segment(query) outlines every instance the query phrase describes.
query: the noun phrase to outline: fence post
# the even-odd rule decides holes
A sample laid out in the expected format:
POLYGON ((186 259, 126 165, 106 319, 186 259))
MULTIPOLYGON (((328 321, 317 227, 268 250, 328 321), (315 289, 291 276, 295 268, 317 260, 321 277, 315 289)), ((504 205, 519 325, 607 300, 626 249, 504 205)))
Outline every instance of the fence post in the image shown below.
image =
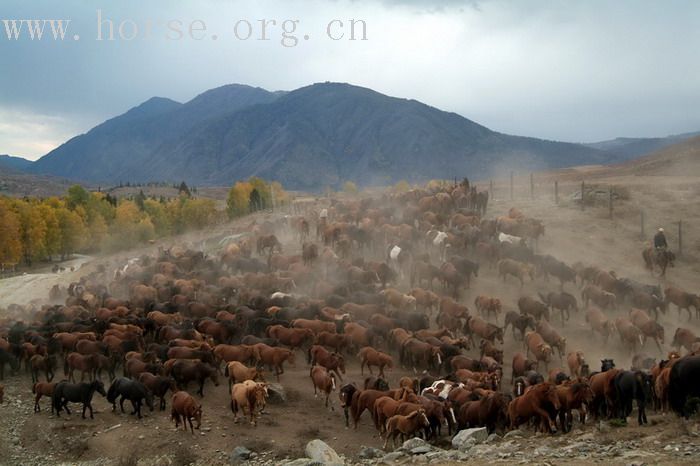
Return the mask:
POLYGON ((493 192, 493 179, 490 179, 489 184, 489 196, 492 200, 494 195, 493 192))
POLYGON ((513 172, 510 172, 510 199, 512 202, 513 198, 513 172))
POLYGON ((530 194, 531 200, 534 200, 534 182, 533 173, 531 173, 530 176, 530 194))
POLYGON ((581 183, 581 210, 584 211, 585 209, 585 181, 582 180, 581 183))
POLYGON ((682 220, 678 220, 678 253, 679 257, 682 256, 683 252, 682 241, 682 220))
POLYGON ((559 197, 558 186, 558 182, 556 179, 554 182, 554 190, 555 200, 555 204, 559 205, 559 197))
POLYGON ((609 186, 609 219, 612 220, 613 218, 613 191, 612 186, 609 186))
POLYGON ((645 238, 645 215, 644 210, 640 210, 640 239, 644 240, 645 238))

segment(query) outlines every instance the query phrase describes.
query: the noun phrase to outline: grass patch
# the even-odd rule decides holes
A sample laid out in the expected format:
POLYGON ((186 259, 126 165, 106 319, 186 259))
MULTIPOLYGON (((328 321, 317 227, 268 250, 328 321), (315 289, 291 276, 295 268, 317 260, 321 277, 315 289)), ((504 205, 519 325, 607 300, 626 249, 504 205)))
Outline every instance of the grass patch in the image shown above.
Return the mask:
POLYGON ((615 427, 617 428, 622 427, 626 427, 627 423, 626 419, 611 419, 608 423, 611 427, 615 427))

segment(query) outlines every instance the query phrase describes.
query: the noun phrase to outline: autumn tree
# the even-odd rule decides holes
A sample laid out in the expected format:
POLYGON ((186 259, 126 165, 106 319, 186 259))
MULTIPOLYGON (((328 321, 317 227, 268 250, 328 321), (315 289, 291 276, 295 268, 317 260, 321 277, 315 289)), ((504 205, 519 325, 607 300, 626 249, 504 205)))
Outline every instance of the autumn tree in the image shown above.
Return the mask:
POLYGON ((4 199, 0 199, 0 268, 4 268, 5 264, 16 264, 20 261, 22 254, 21 231, 21 227, 19 218, 12 209, 10 203, 4 199))
POLYGON ((346 181, 343 185, 343 191, 348 194, 357 194, 358 190, 357 186, 354 182, 350 181, 346 181))
POLYGON ((47 228, 38 205, 36 202, 17 200, 13 205, 20 223, 20 235, 22 247, 22 255, 26 265, 31 266, 33 261, 42 258, 45 249, 44 244, 47 228))

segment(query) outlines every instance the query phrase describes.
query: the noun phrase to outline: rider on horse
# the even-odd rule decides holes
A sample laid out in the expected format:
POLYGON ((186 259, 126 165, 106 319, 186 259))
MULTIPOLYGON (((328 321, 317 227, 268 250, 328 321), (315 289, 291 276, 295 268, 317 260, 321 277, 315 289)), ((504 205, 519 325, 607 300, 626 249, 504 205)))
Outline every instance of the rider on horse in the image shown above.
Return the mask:
POLYGON ((659 228, 656 234, 653 239, 654 247, 657 252, 665 251, 668 247, 667 241, 664 232, 664 228, 659 228))

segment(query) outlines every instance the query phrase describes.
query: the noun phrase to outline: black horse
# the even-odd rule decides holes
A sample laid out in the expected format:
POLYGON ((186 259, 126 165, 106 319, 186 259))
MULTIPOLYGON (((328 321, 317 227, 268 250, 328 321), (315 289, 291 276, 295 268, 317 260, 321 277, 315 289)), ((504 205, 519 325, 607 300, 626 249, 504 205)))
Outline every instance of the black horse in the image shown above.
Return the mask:
POLYGON ((90 418, 94 419, 91 402, 95 392, 99 392, 102 396, 106 396, 103 383, 98 380, 90 382, 85 382, 74 384, 64 380, 58 383, 54 389, 52 397, 52 403, 58 418, 60 414, 61 409, 65 409, 66 413, 70 415, 71 413, 68 407, 68 402, 83 403, 82 418, 85 419, 85 411, 88 407, 90 411, 90 418))
POLYGON ((141 419, 141 408, 143 400, 152 412, 154 408, 153 401, 153 395, 141 382, 122 377, 115 380, 108 389, 107 396, 107 401, 113 404, 113 411, 116 411, 116 398, 121 397, 119 402, 122 413, 124 413, 124 401, 128 399, 131 403, 134 410, 131 414, 136 414, 139 419, 141 419))
POLYGON ((687 418, 692 414, 693 406, 689 401, 693 398, 700 398, 700 356, 689 356, 680 359, 675 363, 671 369, 668 392, 668 396, 669 402, 673 410, 680 416, 687 418))
POLYGON ((19 370, 20 366, 19 359, 15 355, 8 351, 4 349, 0 349, 0 380, 4 380, 4 373, 5 365, 9 363, 13 376, 19 370))
POLYGON ((646 404, 653 401, 652 394, 653 387, 652 376, 642 371, 622 371, 615 376, 614 383, 618 408, 618 416, 622 419, 626 419, 632 411, 632 401, 636 399, 638 411, 638 421, 639 425, 648 423, 645 410, 646 404))

